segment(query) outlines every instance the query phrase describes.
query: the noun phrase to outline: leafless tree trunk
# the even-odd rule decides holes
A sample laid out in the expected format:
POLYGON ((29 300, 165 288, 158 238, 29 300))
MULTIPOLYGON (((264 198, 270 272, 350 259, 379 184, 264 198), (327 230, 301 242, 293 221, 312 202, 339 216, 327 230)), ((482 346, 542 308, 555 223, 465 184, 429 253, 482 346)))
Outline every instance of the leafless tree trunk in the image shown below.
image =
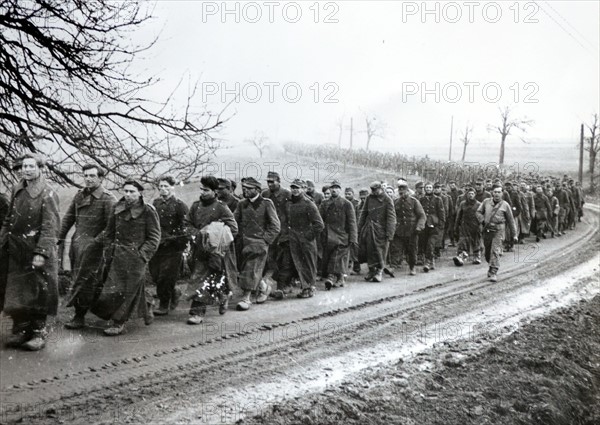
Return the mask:
POLYGON ((365 121, 366 127, 365 132, 367 137, 366 144, 366 150, 369 150, 372 139, 376 137, 383 138, 385 133, 385 129, 386 125, 383 121, 379 120, 375 117, 370 117, 365 113, 365 121))
MULTIPOLYGON (((526 118, 515 118, 511 117, 512 109, 508 106, 503 109, 500 109, 501 121, 500 125, 497 126, 493 125, 488 125, 488 131, 497 132, 501 137, 501 142, 499 160, 499 166, 503 167, 505 156, 505 143, 512 130, 518 130, 523 133, 527 133, 527 128, 533 125, 534 121, 526 118)), ((521 141, 525 142, 524 138, 520 137, 521 141)))
POLYGON ((596 188, 595 171, 597 163, 597 155, 600 150, 600 143, 599 118, 598 114, 594 114, 592 123, 586 125, 589 131, 590 136, 585 140, 589 143, 584 149, 589 152, 589 168, 591 183, 591 191, 595 194, 596 188))

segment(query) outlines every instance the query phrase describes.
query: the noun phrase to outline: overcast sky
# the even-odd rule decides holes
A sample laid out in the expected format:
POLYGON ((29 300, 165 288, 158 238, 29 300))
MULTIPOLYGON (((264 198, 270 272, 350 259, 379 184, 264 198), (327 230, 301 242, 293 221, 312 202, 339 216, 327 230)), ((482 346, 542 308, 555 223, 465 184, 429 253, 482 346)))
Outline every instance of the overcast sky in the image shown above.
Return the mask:
POLYGON ((275 141, 295 140, 310 143, 338 143, 337 120, 344 118, 343 146, 348 146, 350 117, 354 117, 355 147, 364 146, 364 114, 386 124, 385 139, 375 139, 372 148, 383 150, 402 150, 415 154, 435 153, 448 143, 452 115, 455 121, 455 138, 469 122, 474 126, 474 140, 481 143, 497 138, 486 131, 487 124, 498 122, 498 107, 512 105, 516 114, 536 120, 528 135, 533 142, 551 140, 567 144, 578 138, 578 125, 599 110, 599 3, 595 1, 477 2, 409 2, 383 1, 291 2, 229 2, 160 1, 156 4, 153 23, 145 28, 145 34, 160 34, 159 41, 143 63, 145 69, 159 74, 163 82, 153 89, 158 99, 172 89, 181 78, 201 81, 198 105, 204 99, 213 112, 232 102, 224 114, 232 117, 222 135, 233 144, 261 130, 275 141))

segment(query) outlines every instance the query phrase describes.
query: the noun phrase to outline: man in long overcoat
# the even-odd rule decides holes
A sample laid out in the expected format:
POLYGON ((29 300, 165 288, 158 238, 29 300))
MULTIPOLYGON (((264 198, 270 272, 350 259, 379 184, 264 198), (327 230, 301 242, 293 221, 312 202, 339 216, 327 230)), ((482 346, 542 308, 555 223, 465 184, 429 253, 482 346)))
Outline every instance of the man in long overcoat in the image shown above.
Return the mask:
POLYGON ((359 236, 359 261, 367 263, 369 271, 365 277, 365 281, 381 282, 385 265, 389 243, 393 240, 396 228, 396 215, 393 202, 384 192, 381 182, 376 181, 371 184, 371 193, 366 199, 360 214, 358 226, 359 236))
MULTIPOLYGON (((535 214, 533 220, 532 228, 534 228, 536 233, 536 242, 540 242, 540 238, 545 238, 546 227, 552 227, 549 223, 552 217, 552 209, 550 201, 544 193, 541 185, 536 186, 536 193, 533 198, 535 206, 535 214)), ((554 235, 553 230, 551 235, 554 235)))
POLYGON ((277 283, 277 290, 272 294, 277 298, 281 298, 292 291, 291 284, 293 276, 293 266, 289 244, 289 235, 287 223, 287 203, 291 197, 291 192, 281 186, 281 182, 279 174, 273 171, 269 171, 267 175, 267 182, 268 188, 262 192, 262 197, 273 202, 280 224, 281 231, 272 243, 269 249, 268 261, 266 271, 272 271, 272 277, 277 283))
POLYGON ((401 179, 397 181, 399 197, 394 203, 396 218, 396 227, 393 240, 390 245, 390 260, 392 269, 400 267, 405 256, 408 262, 410 275, 416 275, 415 269, 417 253, 417 242, 418 234, 424 229, 426 216, 420 203, 417 199, 409 194, 408 185, 407 180, 401 179))
POLYGON ((348 261, 351 247, 358 245, 356 215, 354 205, 349 201, 341 196, 341 184, 335 180, 330 184, 331 198, 325 201, 320 205, 319 209, 325 228, 322 234, 323 238, 322 243, 323 247, 322 274, 325 278, 325 286, 328 291, 333 287, 344 286, 345 283, 344 276, 347 272, 348 261))
POLYGON ((94 164, 85 164, 82 168, 85 185, 74 197, 62 221, 59 237, 59 243, 63 243, 70 229, 75 226, 75 231, 71 239, 71 264, 73 284, 66 306, 75 308, 75 314, 71 321, 66 323, 65 327, 69 329, 79 329, 85 325, 85 315, 101 289, 102 271, 104 264, 104 255, 103 244, 96 239, 106 227, 116 202, 116 197, 102 186, 102 181, 105 174, 102 168, 94 164))
POLYGON ((91 308, 92 313, 105 320, 112 320, 112 325, 103 331, 106 336, 115 336, 122 333, 126 322, 133 317, 143 317, 147 324, 151 323, 151 306, 147 305, 147 296, 145 288, 145 277, 149 261, 158 249, 161 235, 159 217, 154 207, 145 202, 141 194, 144 188, 137 180, 127 179, 123 185, 124 196, 115 204, 106 229, 101 235, 102 241, 108 248, 108 264, 106 277, 100 295, 91 308))
POLYGON ((174 195, 174 190, 176 183, 175 178, 169 175, 158 178, 158 187, 160 196, 153 201, 153 205, 157 212, 159 217, 161 232, 161 237, 158 249, 150 261, 149 270, 156 287, 160 307, 154 311, 155 315, 160 316, 168 314, 170 310, 175 310, 181 293, 176 288, 176 283, 179 277, 183 258, 183 253, 186 248, 188 240, 185 227, 185 220, 189 210, 186 204, 174 195))
POLYGON ((262 278, 270 246, 275 240, 281 229, 280 221, 272 201, 261 196, 261 183, 252 177, 242 179, 244 199, 239 203, 234 215, 239 228, 240 254, 241 265, 238 283, 243 291, 243 296, 236 308, 241 311, 245 311, 249 309, 252 303, 250 299, 252 291, 258 291, 257 303, 265 303, 272 289, 262 278))
POLYGON ((232 238, 238 234, 238 224, 228 206, 217 198, 218 180, 213 176, 203 176, 200 182, 200 199, 193 203, 185 220, 187 233, 194 237, 192 263, 191 267, 192 273, 188 287, 186 291, 187 298, 192 300, 187 323, 191 325, 197 325, 203 322, 207 304, 215 299, 219 304, 219 313, 223 314, 227 311, 232 284, 237 281, 237 273, 233 243, 228 246, 223 255, 209 251, 203 246, 201 230, 214 222, 221 222, 230 229, 232 238))
POLYGON ((22 157, 21 167, 22 179, 13 189, 9 208, 0 233, 0 263, 5 270, 0 272, 3 280, 0 286, 0 310, 13 319, 12 334, 6 342, 7 346, 35 351, 43 349, 47 338, 46 321, 48 315, 56 315, 58 304, 58 279, 57 242, 60 223, 59 212, 59 201, 56 192, 48 185, 42 172, 45 162, 34 154, 26 154, 22 157))
POLYGON ((290 249, 295 271, 300 279, 301 291, 297 296, 300 298, 308 298, 313 296, 316 289, 317 261, 317 239, 325 227, 316 204, 307 196, 304 193, 305 182, 299 179, 295 179, 290 186, 292 197, 287 203, 287 212, 289 231, 290 249))
POLYGON ((422 270, 426 272, 435 269, 435 258, 434 260, 435 248, 438 243, 438 239, 443 233, 445 226, 446 214, 442 199, 433 193, 433 186, 430 182, 425 185, 425 195, 419 199, 426 215, 426 223, 424 231, 419 236, 420 241, 424 246, 425 264, 422 270))
POLYGON ((471 252, 473 256, 473 264, 480 264, 481 235, 480 224, 476 214, 480 204, 475 198, 475 188, 466 188, 466 199, 462 201, 458 208, 455 221, 452 226, 455 237, 458 241, 457 256, 452 259, 456 266, 462 266, 471 252))

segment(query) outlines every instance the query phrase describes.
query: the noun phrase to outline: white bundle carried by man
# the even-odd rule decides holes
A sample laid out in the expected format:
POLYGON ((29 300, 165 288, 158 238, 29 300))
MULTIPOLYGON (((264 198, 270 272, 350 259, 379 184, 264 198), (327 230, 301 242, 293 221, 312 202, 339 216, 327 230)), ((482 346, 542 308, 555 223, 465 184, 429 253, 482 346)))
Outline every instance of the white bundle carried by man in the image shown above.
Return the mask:
POLYGON ((221 256, 225 255, 234 239, 229 227, 224 224, 223 222, 215 221, 202 228, 200 231, 201 243, 202 248, 206 251, 221 256))

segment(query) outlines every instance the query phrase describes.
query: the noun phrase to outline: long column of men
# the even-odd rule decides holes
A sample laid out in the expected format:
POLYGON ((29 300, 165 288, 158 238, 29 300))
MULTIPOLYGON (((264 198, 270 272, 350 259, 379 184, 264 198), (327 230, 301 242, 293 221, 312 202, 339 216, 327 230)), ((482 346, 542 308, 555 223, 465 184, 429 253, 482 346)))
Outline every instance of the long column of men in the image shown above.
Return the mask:
POLYGON ((44 178, 44 159, 28 153, 13 164, 20 178, 9 198, 0 193, 0 310, 12 319, 12 333, 5 345, 33 351, 44 349, 47 337, 47 315, 57 315, 59 295, 58 289, 59 251, 73 226, 69 255, 72 269, 72 285, 65 304, 75 310, 72 319, 64 325, 69 329, 84 328, 88 311, 111 324, 103 331, 108 337, 122 334, 128 321, 140 318, 149 326, 156 316, 168 315, 184 300, 189 303, 188 325, 202 324, 209 305, 217 305, 219 314, 226 314, 235 289, 242 293, 235 308, 244 312, 271 299, 315 297, 318 279, 327 291, 345 286, 348 274, 360 275, 363 271, 367 282, 382 282, 385 274, 395 278, 402 269, 403 262, 407 263, 406 275, 414 277, 420 264, 423 272, 432 272, 445 246, 456 248, 454 266, 481 265, 483 253, 490 282, 497 282, 502 254, 531 236, 538 242, 574 229, 583 214, 584 195, 579 184, 565 176, 561 179, 540 177, 509 181, 476 179, 457 186, 457 182, 417 182, 413 191, 404 177, 391 185, 377 180, 358 191, 359 199, 355 199, 355 188, 345 187, 342 197, 342 183, 337 180, 328 183, 319 194, 313 182, 296 179, 285 189, 277 172, 268 172, 266 189, 253 177, 241 178, 243 199, 236 198, 234 181, 206 175, 200 179, 198 200, 189 207, 175 195, 176 181, 171 175, 160 176, 156 183, 160 196, 148 204, 143 197, 144 185, 137 179, 128 179, 121 185, 122 198, 117 200, 103 185, 105 170, 95 163, 82 166, 85 187, 76 194, 60 223, 58 196, 44 178), (155 284, 159 306, 154 311, 154 298, 146 288, 147 270, 155 284), (182 269, 191 270, 185 290, 176 287, 182 269))

